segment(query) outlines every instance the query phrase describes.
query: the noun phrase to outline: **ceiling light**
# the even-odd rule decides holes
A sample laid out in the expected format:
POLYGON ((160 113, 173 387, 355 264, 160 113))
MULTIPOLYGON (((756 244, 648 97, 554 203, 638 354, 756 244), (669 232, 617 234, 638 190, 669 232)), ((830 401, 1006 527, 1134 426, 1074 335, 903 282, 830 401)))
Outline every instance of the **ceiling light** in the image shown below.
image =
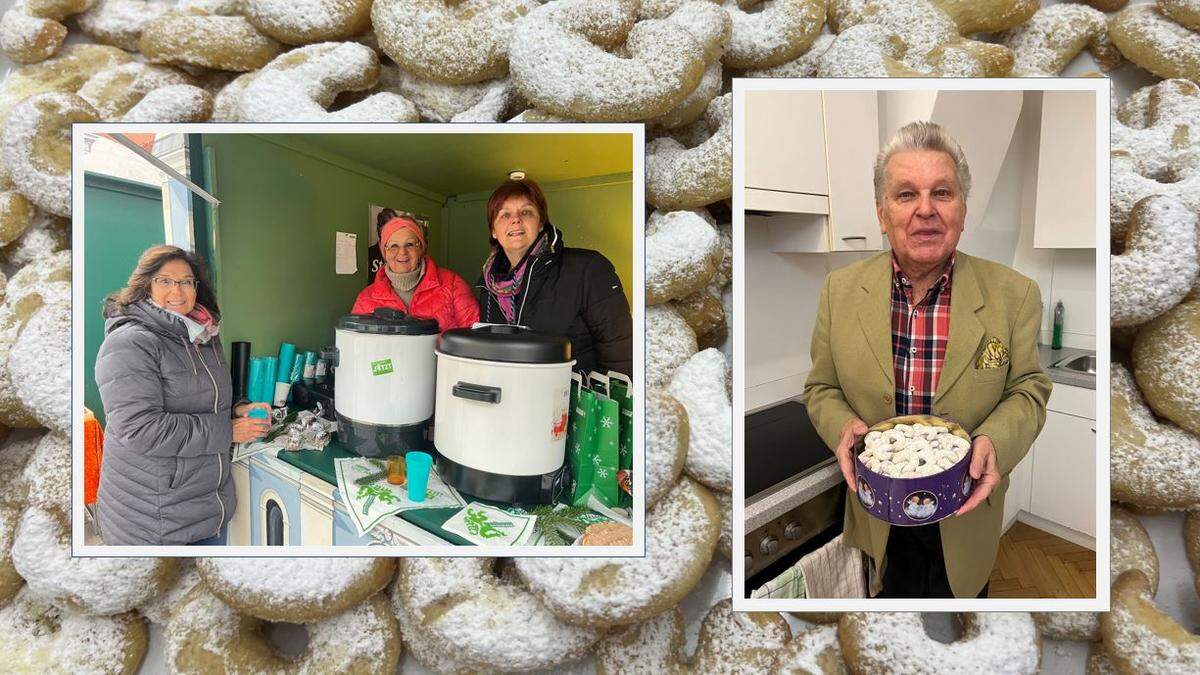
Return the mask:
POLYGON ((526 176, 525 172, 521 170, 511 170, 508 174, 509 179, 516 181, 523 180, 526 176))

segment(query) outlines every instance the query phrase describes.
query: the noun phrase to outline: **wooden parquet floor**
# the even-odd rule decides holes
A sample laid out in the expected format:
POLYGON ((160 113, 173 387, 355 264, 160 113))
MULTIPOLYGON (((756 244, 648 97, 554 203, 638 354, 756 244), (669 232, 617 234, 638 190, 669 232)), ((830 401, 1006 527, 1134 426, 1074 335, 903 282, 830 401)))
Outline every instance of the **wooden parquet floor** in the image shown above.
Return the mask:
POLYGON ((989 580, 989 598, 1068 598, 1095 597, 1095 552, 1018 521, 1001 538, 996 564, 989 580))

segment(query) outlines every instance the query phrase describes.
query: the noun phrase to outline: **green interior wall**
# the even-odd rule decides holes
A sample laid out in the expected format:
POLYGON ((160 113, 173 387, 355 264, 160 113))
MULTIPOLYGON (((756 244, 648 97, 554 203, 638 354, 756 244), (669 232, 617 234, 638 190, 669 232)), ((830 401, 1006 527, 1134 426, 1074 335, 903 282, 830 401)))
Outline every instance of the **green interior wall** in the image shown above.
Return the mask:
MULTIPOLYGON (((632 276, 632 174, 615 174, 558 183, 540 184, 545 194, 551 222, 562 231, 566 246, 592 249, 602 252, 614 265, 632 307, 632 276)), ((445 252, 446 264, 474 285, 489 251, 486 221, 486 207, 490 192, 454 195, 446 201, 447 238, 454 244, 445 252)))
POLYGON ((109 176, 85 173, 84 246, 85 256, 83 280, 84 317, 84 402, 104 424, 104 414, 94 376, 96 354, 103 339, 102 305, 104 297, 124 286, 141 252, 150 247, 165 242, 161 188, 109 176))
POLYGON ((221 273, 216 287, 223 315, 222 337, 228 352, 230 343, 237 340, 251 341, 253 354, 263 356, 276 354, 281 341, 291 341, 301 349, 315 349, 333 342, 333 326, 338 317, 349 312, 358 293, 365 287, 368 243, 368 205, 377 203, 430 216, 431 247, 441 246, 442 197, 370 169, 295 142, 284 143, 250 135, 204 135, 204 147, 212 172, 212 192, 222 202, 214 214, 217 258, 221 273), (357 233, 358 272, 352 275, 335 275, 334 241, 337 231, 357 233))

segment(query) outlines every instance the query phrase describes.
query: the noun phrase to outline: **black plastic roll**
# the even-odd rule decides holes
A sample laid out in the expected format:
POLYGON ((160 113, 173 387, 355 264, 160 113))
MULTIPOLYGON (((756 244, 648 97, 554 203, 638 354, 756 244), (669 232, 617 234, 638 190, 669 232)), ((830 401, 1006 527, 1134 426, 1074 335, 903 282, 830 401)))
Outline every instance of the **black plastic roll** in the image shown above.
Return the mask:
POLYGON ((249 368, 249 361, 251 353, 251 342, 237 341, 232 343, 231 374, 234 401, 236 401, 246 397, 246 379, 249 368))

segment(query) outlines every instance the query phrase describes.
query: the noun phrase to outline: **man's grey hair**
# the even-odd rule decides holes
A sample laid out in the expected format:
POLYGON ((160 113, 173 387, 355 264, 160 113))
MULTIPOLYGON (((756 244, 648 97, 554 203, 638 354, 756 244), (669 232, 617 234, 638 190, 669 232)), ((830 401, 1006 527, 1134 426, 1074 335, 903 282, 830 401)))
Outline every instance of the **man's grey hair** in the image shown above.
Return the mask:
POLYGON ((915 151, 937 151, 946 153, 954 162, 957 178, 964 200, 969 196, 971 185, 971 176, 965 155, 959 143, 938 123, 927 121, 915 121, 901 127, 887 144, 878 152, 874 166, 874 190, 876 204, 882 204, 885 184, 885 168, 892 155, 900 152, 915 151))

